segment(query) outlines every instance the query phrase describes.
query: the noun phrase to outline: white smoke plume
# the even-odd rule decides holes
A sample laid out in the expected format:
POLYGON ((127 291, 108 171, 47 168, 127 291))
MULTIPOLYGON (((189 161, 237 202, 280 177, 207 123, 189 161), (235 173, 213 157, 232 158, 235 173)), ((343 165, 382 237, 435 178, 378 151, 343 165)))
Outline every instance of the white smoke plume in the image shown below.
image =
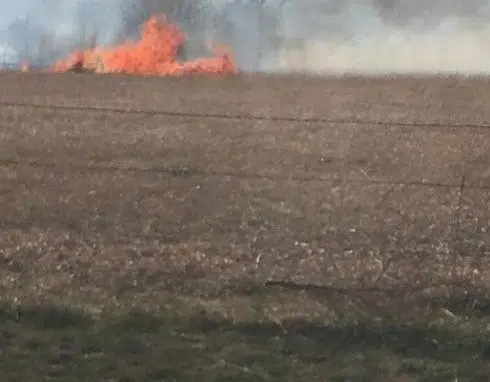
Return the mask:
POLYGON ((26 59, 41 66, 46 65, 75 48, 93 43, 108 45, 136 36, 139 24, 154 12, 165 12, 187 32, 190 39, 183 53, 188 58, 204 54, 212 40, 230 45, 241 69, 247 71, 332 73, 352 72, 357 73, 417 72, 422 73, 449 72, 472 73, 488 72, 490 68, 490 0, 427 0, 419 2, 410 0, 124 0, 18 0, 3 10, 0 19, 0 53, 6 61, 26 59))
POLYGON ((397 72, 414 72, 423 73, 446 72, 474 73, 489 72, 490 66, 490 0, 428 0, 418 2, 411 0, 337 0, 313 1, 300 3, 286 0, 281 9, 280 25, 282 32, 283 42, 275 56, 271 56, 262 64, 273 70, 289 71, 378 73, 397 72))

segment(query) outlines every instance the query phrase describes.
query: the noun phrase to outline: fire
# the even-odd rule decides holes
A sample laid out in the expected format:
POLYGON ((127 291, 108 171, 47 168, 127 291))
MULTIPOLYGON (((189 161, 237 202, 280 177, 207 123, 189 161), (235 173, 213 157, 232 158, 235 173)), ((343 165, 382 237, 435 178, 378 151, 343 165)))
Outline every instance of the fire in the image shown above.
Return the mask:
POLYGON ((50 69, 55 72, 64 72, 76 70, 85 71, 92 71, 98 73, 121 73, 145 75, 168 75, 179 76, 191 74, 236 74, 238 70, 229 52, 223 48, 214 48, 213 56, 190 61, 178 61, 178 53, 180 48, 186 41, 186 37, 183 31, 177 26, 168 22, 164 15, 159 15, 151 18, 142 25, 140 39, 136 42, 129 42, 107 49, 96 47, 83 51, 76 51, 66 58, 57 62, 50 69))
POLYGON ((20 70, 23 72, 25 72, 29 71, 29 63, 25 60, 24 59, 21 63, 20 70))

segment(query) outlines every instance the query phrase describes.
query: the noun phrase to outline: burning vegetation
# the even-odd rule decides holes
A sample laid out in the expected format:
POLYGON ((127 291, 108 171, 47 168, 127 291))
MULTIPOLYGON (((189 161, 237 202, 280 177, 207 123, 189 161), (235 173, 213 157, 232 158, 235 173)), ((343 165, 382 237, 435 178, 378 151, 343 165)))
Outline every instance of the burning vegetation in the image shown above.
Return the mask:
POLYGON ((220 46, 213 46, 211 56, 188 61, 179 59, 179 53, 186 42, 186 35, 179 26, 169 22, 165 15, 155 15, 141 25, 141 34, 139 40, 135 42, 128 42, 108 48, 93 45, 90 49, 73 52, 67 57, 55 63, 49 70, 56 73, 71 72, 119 73, 142 75, 182 76, 184 75, 199 74, 217 75, 236 74, 238 70, 229 50, 220 46))

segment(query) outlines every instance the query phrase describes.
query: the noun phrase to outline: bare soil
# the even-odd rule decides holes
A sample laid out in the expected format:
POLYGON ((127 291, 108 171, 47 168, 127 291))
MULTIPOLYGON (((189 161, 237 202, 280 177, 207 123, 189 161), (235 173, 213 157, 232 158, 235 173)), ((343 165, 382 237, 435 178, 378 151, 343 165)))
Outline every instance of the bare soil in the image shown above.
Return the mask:
POLYGON ((488 381, 490 377, 490 246, 490 209, 490 81, 482 77, 364 77, 242 76, 227 78, 153 78, 75 74, 56 75, 6 72, 1 74, 0 114, 0 376, 9 381, 69 380, 132 381, 426 381, 488 381))

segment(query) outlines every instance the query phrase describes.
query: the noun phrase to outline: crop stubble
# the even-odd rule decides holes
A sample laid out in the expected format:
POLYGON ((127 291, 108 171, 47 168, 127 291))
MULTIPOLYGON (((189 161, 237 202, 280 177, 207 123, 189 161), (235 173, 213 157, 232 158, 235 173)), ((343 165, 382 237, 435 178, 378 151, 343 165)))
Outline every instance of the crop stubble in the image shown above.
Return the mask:
MULTIPOLYGON (((385 320, 389 323, 417 322, 425 324, 442 310, 455 317, 471 316, 469 304, 484 311, 489 281, 488 246, 490 167, 490 87, 486 78, 434 77, 332 78, 247 76, 213 79, 162 79, 114 76, 21 74, 6 73, 2 75, 0 150, 0 178, 2 241, 1 287, 5 302, 45 303, 91 307, 97 311, 138 309, 158 315, 172 301, 186 301, 231 322, 254 322, 254 317, 273 322, 320 321, 328 328, 328 322, 385 320), (266 284, 271 280, 297 283, 275 286, 266 284)), ((385 371, 387 379, 411 374, 401 368, 385 371)), ((274 374, 265 366, 264 374, 252 368, 260 377, 274 374)), ((317 370, 332 367, 323 360, 317 370)))

